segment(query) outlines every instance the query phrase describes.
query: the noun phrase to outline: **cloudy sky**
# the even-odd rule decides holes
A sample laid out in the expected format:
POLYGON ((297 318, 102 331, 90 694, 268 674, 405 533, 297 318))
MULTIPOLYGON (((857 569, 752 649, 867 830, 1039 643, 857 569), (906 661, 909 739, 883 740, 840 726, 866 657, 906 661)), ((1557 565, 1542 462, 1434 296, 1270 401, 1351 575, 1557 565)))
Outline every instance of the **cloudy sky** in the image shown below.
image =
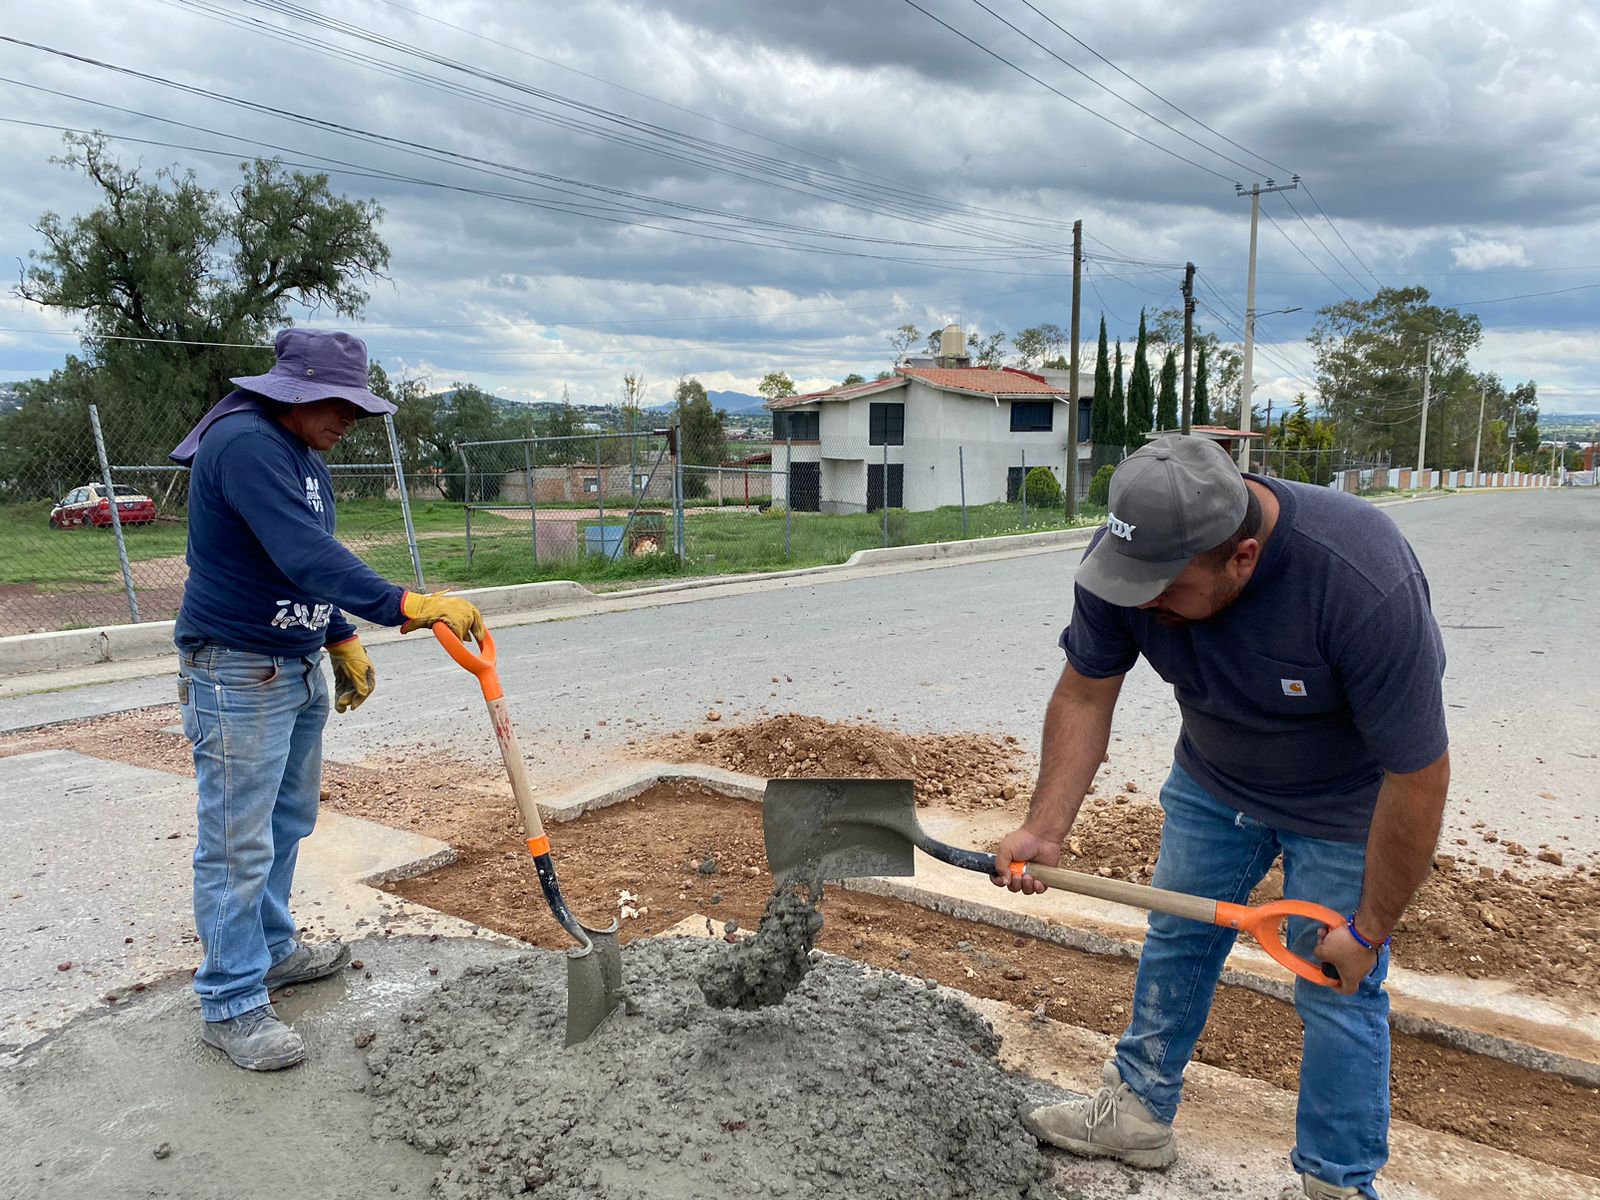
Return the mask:
MULTIPOLYGON (((642 372, 657 403, 685 373, 713 388, 752 392, 764 372, 783 369, 806 389, 890 365, 889 332, 908 321, 927 331, 952 319, 984 331, 1069 321, 1072 219, 1085 225, 1084 337, 1104 312, 1113 336, 1133 337, 1140 309, 1175 306, 1184 260, 1199 266, 1199 321, 1230 341, 1242 336, 1249 208, 1234 185, 1301 174, 1305 188, 1262 200, 1258 309, 1258 333, 1257 386, 1276 397, 1311 389, 1306 333, 1319 306, 1384 285, 1425 284, 1438 301, 1480 313, 1487 334, 1473 364, 1514 381, 1537 379, 1546 411, 1600 411, 1600 18, 1588 6, 1532 0, 1383 2, 1069 5, 1048 0, 690 0, 493 3, 483 0, 61 0, 9 8, 0 46, 6 170, 0 173, 0 249, 13 272, 41 242, 30 227, 43 210, 77 213, 96 202, 88 183, 50 163, 64 128, 106 130, 121 158, 193 169, 210 186, 228 187, 241 157, 261 153, 329 173, 336 190, 380 200, 393 261, 357 327, 392 373, 476 382, 509 397, 613 401, 624 372, 642 372)), ((25 304, 0 295, 0 380, 46 374, 74 346, 72 317, 25 304)))

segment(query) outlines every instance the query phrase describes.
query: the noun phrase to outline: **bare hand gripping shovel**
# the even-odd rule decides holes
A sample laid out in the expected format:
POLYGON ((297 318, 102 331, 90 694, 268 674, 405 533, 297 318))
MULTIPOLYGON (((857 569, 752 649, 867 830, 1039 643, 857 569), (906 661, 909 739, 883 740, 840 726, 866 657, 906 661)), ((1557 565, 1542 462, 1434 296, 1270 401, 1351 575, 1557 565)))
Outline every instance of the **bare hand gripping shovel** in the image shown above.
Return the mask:
MULTIPOLYGON (((914 847, 952 866, 992 876, 997 873, 995 855, 949 846, 930 837, 916 820, 914 781, 904 780, 854 779, 780 779, 767 782, 763 811, 764 840, 771 873, 777 882, 880 876, 914 876, 914 847)), ((1332 964, 1311 962, 1296 955, 1279 938, 1279 926, 1289 916, 1304 917, 1332 928, 1342 927, 1345 919, 1328 907, 1304 901, 1280 900, 1256 906, 1241 905, 1037 864, 1011 863, 1013 874, 1027 873, 1050 886, 1122 904, 1249 932, 1276 961, 1307 981, 1331 987, 1339 978, 1332 964)))
POLYGON ((623 998, 617 920, 604 930, 586 927, 571 913, 561 892, 546 835, 496 671, 495 643, 486 630, 477 655, 467 648, 442 621, 431 626, 435 636, 450 656, 478 679, 489 710, 499 746, 524 825, 528 848, 533 857, 543 895, 555 917, 580 945, 567 952, 568 1003, 565 1044, 570 1047, 587 1039, 616 1008, 623 998))

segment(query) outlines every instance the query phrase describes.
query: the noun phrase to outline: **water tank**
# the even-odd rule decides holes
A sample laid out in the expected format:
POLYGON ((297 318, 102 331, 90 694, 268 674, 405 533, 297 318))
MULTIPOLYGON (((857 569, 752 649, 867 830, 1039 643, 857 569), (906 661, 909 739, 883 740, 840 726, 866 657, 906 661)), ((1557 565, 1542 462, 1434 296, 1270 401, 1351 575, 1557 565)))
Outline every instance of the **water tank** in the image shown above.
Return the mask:
POLYGON ((942 330, 940 336, 940 356, 946 358, 957 358, 963 356, 966 350, 961 327, 955 323, 951 323, 942 330))

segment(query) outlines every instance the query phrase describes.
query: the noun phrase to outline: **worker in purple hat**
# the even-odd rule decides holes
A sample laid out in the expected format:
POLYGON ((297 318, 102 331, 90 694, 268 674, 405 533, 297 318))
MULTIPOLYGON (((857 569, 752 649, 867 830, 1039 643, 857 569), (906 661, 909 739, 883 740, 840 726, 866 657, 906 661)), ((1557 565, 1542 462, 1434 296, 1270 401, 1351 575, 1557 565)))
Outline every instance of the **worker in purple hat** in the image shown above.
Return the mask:
POLYGON ((394 406, 369 391, 366 345, 347 333, 288 328, 275 338, 276 363, 267 374, 232 379, 237 388, 209 411, 170 457, 190 467, 188 577, 176 626, 183 729, 193 744, 198 791, 198 842, 194 856, 194 913, 204 959, 194 979, 203 1017, 202 1039, 248 1070, 278 1070, 305 1057, 301 1035, 274 1015, 268 991, 334 974, 349 961, 349 949, 336 941, 302 943, 288 905, 299 843, 315 827, 320 793, 322 731, 329 711, 329 689, 321 667, 325 652, 332 666, 334 708, 344 713, 372 695, 377 675, 347 614, 408 632, 443 621, 458 637, 483 639, 482 614, 465 598, 410 592, 376 574, 336 539, 331 476, 321 454, 334 447, 359 419, 395 412, 394 406))
MULTIPOLYGON (((1293 997, 1304 1027, 1295 1147, 1289 1159, 1301 1178, 1283 1196, 1327 1200, 1373 1197, 1388 1150, 1390 1049, 1386 976, 1391 935, 1431 867, 1451 774, 1443 693, 1444 649, 1423 570, 1389 516, 1343 491, 1241 473, 1215 441, 1167 434, 1121 462, 1110 480, 1108 518, 1077 570, 1072 618, 1060 641, 1067 661, 1045 715, 1039 777, 1025 822, 999 843, 999 861, 1054 864, 1104 758, 1123 678, 1142 655, 1172 688, 1183 720, 1171 772, 1159 795, 1164 816, 1155 887, 1241 904, 1280 858, 1284 897, 1323 904, 1342 917, 1331 928, 1294 916, 1287 925, 1290 950, 1333 968, 1328 984, 1299 979, 1293 997)), ((1144 1168, 1165 1168, 1178 1155, 1172 1127, 1185 1075, 1236 933, 1218 925, 1152 913, 1141 951, 1128 1024, 1092 1098, 1036 1108, 1022 1118, 1034 1135, 1060 1148, 1144 1168)), ((994 883, 1027 894, 1046 890, 1033 875, 1003 872, 994 883)))

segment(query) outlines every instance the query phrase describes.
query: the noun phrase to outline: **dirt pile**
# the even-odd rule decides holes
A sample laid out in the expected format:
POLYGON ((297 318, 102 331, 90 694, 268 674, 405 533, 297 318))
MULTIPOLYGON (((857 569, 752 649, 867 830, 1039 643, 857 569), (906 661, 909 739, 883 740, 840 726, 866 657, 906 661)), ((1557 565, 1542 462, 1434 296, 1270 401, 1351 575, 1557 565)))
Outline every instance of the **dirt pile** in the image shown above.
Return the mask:
POLYGON ((970 808, 1015 805, 1020 811, 1032 789, 1017 739, 977 734, 914 735, 861 724, 831 722, 799 714, 787 714, 747 724, 673 734, 644 748, 647 754, 670 761, 707 763, 766 778, 910 778, 916 782, 918 803, 970 808))
POLYGON ((398 1024, 380 1035, 368 1059, 375 1132, 443 1156, 434 1192, 445 1200, 475 1200, 532 1193, 555 1200, 692 1200, 733 1190, 746 1197, 901 1199, 907 1195, 1049 1199, 1048 1167, 1016 1116, 1025 1098, 995 1062, 999 1041, 988 1024, 954 999, 847 961, 825 959, 783 1004, 753 1012, 708 1009, 694 981, 710 961, 734 950, 723 943, 667 938, 630 945, 623 962, 637 1013, 615 1017, 586 1043, 560 1051, 563 980, 559 957, 540 953, 468 973, 402 1014, 398 1024))

